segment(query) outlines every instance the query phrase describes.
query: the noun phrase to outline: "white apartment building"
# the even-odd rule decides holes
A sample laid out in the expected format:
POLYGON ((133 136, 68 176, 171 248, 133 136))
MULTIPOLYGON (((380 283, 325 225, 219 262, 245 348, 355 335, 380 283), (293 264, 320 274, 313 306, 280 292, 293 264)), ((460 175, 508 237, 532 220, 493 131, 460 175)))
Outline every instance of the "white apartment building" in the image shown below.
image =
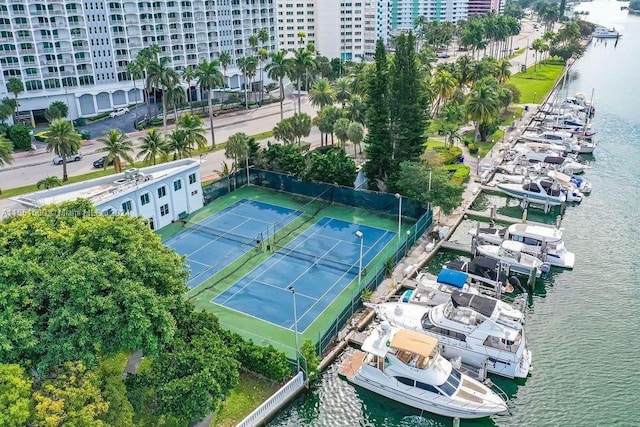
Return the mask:
POLYGON ((203 207, 203 198, 200 174, 200 161, 193 159, 184 159, 139 169, 131 169, 122 173, 26 194, 12 199, 28 208, 32 208, 79 199, 86 199, 93 203, 99 212, 106 215, 123 214, 143 217, 152 229, 159 229, 203 207))
POLYGON ((19 96, 19 111, 40 116, 53 100, 69 103, 70 117, 90 116, 141 101, 143 81, 136 81, 136 89, 126 72, 126 64, 134 59, 142 48, 155 44, 159 45, 162 51, 158 56, 170 58, 172 67, 179 70, 189 65, 196 65, 205 59, 216 60, 223 51, 230 52, 233 61, 226 74, 230 87, 240 87, 242 77, 234 62, 238 57, 255 54, 248 43, 249 36, 266 27, 271 35, 267 48, 271 51, 277 49, 275 0, 60 0, 0 0, 0 97, 8 96, 6 83, 9 78, 16 77, 23 81, 26 90, 19 96))
POLYGON ((455 23, 468 18, 468 6, 469 0, 391 0, 390 11, 391 30, 395 32, 413 30, 415 27, 415 20, 420 16, 424 16, 430 21, 447 22, 451 22, 455 23))
POLYGON ((372 60, 377 39, 382 37, 387 43, 390 29, 388 15, 390 0, 278 0, 278 49, 294 50, 312 43, 320 54, 329 58, 340 58, 351 61, 357 61, 363 59, 372 60))

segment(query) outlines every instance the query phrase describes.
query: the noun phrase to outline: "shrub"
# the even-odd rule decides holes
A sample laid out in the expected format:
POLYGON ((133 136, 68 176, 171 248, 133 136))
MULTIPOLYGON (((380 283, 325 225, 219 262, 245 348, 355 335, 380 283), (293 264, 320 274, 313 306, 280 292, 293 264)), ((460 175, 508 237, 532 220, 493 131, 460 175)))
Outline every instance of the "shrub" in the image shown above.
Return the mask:
POLYGON ((255 344, 250 340, 246 341, 239 335, 230 331, 225 331, 223 336, 225 341, 229 347, 233 349, 236 354, 236 358, 244 368, 250 371, 267 377, 276 381, 282 381, 286 378, 291 375, 291 367, 285 353, 278 351, 270 344, 266 347, 255 344))
POLYGON ((8 138, 8 131, 10 127, 10 126, 5 123, 0 123, 0 136, 7 136, 8 138))
POLYGON ((28 129, 23 125, 17 124, 10 127, 8 131, 8 135, 10 140, 13 144, 16 149, 21 150, 31 150, 31 137, 28 129))
POLYGON ((308 378, 311 382, 316 379, 318 374, 318 366, 320 361, 316 353, 316 349, 314 344, 309 340, 305 340, 300 350, 301 355, 305 358, 308 378))
POLYGON ((82 140, 87 140, 91 138, 91 132, 87 130, 80 130, 82 131, 78 132, 82 140))
POLYGON ((148 126, 158 126, 163 125, 163 119, 161 118, 153 118, 148 121, 148 126))
POLYGON ((456 184, 461 185, 469 179, 470 173, 470 168, 465 165, 448 165, 443 167, 443 169, 449 171, 454 172, 451 178, 456 184))
POLYGON ((462 149, 459 147, 451 147, 446 150, 439 151, 439 154, 442 159, 442 163, 446 165, 456 163, 458 159, 462 154, 462 149))
POLYGON ((79 127, 86 125, 87 120, 81 116, 73 121, 74 126, 79 127))
POLYGON ((479 150, 477 145, 474 143, 469 143, 468 146, 469 152, 472 154, 477 154, 479 150))

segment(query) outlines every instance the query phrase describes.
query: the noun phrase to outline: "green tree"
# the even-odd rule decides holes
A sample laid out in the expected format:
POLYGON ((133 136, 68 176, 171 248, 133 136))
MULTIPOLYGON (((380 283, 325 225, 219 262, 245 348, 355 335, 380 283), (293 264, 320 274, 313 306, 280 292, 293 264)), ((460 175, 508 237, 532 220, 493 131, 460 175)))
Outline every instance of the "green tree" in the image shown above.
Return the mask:
POLYGON ((431 90, 436 94, 436 101, 433 107, 433 114, 438 113, 441 103, 444 103, 453 96, 458 85, 458 83, 453 75, 449 72, 445 70, 437 70, 432 80, 431 90))
POLYGON ((139 151, 136 158, 140 158, 142 157, 145 163, 156 165, 157 157, 166 155, 168 147, 165 139, 161 133, 155 128, 148 130, 145 136, 141 138, 141 143, 139 147, 139 151))
POLYGON ((139 219, 126 215, 111 216, 100 215, 88 200, 79 200, 40 208, 38 215, 25 215, 6 218, 0 225, 0 263, 4 286, 0 287, 0 361, 23 364, 37 371, 39 376, 46 375, 52 368, 71 360, 80 361, 86 366, 95 365, 99 356, 108 357, 124 350, 141 350, 146 356, 154 357, 162 347, 172 339, 175 331, 175 319, 172 312, 183 300, 188 274, 183 259, 172 250, 162 244, 161 239, 139 219), (25 230, 39 230, 34 233, 25 230))
POLYGON ((348 134, 349 127, 351 122, 346 118, 339 118, 334 125, 334 132, 339 142, 340 147, 344 150, 346 142, 349 139, 348 134))
POLYGON ((182 70, 181 75, 182 80, 187 84, 186 96, 189 107, 190 113, 193 113, 191 93, 192 93, 191 89, 192 85, 190 84, 196 79, 195 73, 195 69, 193 65, 188 65, 182 70))
POLYGON ((260 48, 258 51, 258 57, 260 64, 260 105, 262 105, 264 100, 264 65, 265 61, 269 58, 269 51, 265 48, 260 48))
POLYGON ((239 132, 228 138, 225 149, 225 156, 233 160, 232 170, 236 171, 243 168, 249 152, 249 137, 245 133, 239 132))
POLYGON ((0 124, 4 124, 8 118, 14 114, 15 108, 13 105, 15 102, 15 100, 5 97, 0 103, 0 124))
POLYGON ((349 77, 341 77, 336 80, 333 85, 335 93, 335 100, 341 103, 343 110, 345 107, 346 102, 350 101, 352 94, 352 79, 349 77))
POLYGON ((334 126, 337 120, 343 117, 343 110, 339 108, 331 105, 325 107, 318 112, 318 122, 317 124, 319 129, 325 136, 325 145, 328 145, 326 140, 330 134, 331 136, 331 141, 333 145, 334 139, 334 126))
POLYGON ((30 132, 27 127, 21 124, 15 124, 10 126, 7 133, 12 144, 15 149, 26 150, 32 150, 32 141, 31 137, 30 132))
POLYGON ((292 144, 287 145, 279 144, 274 144, 268 143, 267 148, 262 153, 262 162, 261 166, 265 169, 299 176, 305 168, 305 162, 304 157, 296 146, 292 144))
POLYGON ((293 60, 293 69, 291 70, 295 76, 296 82, 298 102, 298 112, 302 111, 301 110, 301 79, 303 76, 306 78, 308 71, 314 66, 313 55, 309 49, 305 48, 299 48, 295 53, 293 60))
POLYGON ((166 97, 166 104, 173 106, 174 114, 174 121, 178 121, 178 117, 177 110, 179 105, 184 103, 187 99, 187 95, 183 87, 177 84, 167 88, 163 94, 163 97, 166 97))
POLYGON ((466 103, 467 118, 473 120, 476 124, 476 135, 480 136, 481 141, 486 141, 487 136, 482 130, 482 125, 493 122, 499 111, 499 100, 497 90, 497 81, 495 86, 487 81, 486 82, 475 85, 470 93, 466 103))
POLYGON ((0 364, 0 426, 7 427, 19 427, 28 425, 32 415, 31 389, 32 383, 30 379, 25 373, 23 368, 16 364, 0 364))
POLYGON ((307 158, 309 165, 303 174, 304 180, 332 183, 340 185, 353 187, 357 173, 355 164, 353 160, 347 156, 344 150, 338 149, 328 151, 325 155, 316 151, 308 153, 307 158))
POLYGON ((248 99, 249 101, 248 93, 249 85, 248 70, 252 67, 253 57, 248 56, 244 57, 237 58, 236 62, 238 67, 242 71, 243 77, 244 95, 245 101, 245 108, 248 109, 248 99))
POLYGON ((348 106, 347 107, 347 112, 348 118, 352 121, 359 123, 363 125, 365 124, 367 106, 366 104, 360 95, 355 94, 350 97, 348 106))
POLYGON ((5 137, 0 136, 0 167, 13 163, 13 144, 9 141, 3 138, 5 137))
POLYGON ((39 189, 43 187, 46 189, 51 189, 49 188, 57 187, 62 185, 62 182, 58 177, 54 176, 49 176, 37 182, 36 187, 39 189))
POLYGON ((278 80, 280 92, 280 110, 281 120, 284 120, 283 114, 284 86, 283 79, 290 74, 293 66, 291 59, 287 58, 285 51, 279 51, 271 54, 271 62, 266 67, 267 75, 271 80, 278 80))
POLYGON ((24 85, 22 81, 18 78, 13 77, 8 79, 7 84, 6 82, 7 91, 14 95, 15 106, 14 119, 14 123, 17 123, 17 116, 18 98, 19 94, 24 91, 24 85))
POLYGON ((53 101, 49 106, 44 113, 46 118, 50 123, 58 119, 65 119, 68 115, 68 106, 64 102, 60 101, 53 101))
POLYGON ((423 203, 430 203, 441 208, 445 214, 449 214, 462 203, 463 186, 457 184, 452 181, 448 172, 436 167, 430 166, 420 162, 410 162, 406 161, 401 163, 398 179, 396 186, 402 195, 414 199, 423 203))
POLYGON ((223 84, 223 77, 218 68, 219 64, 215 61, 211 61, 203 60, 196 69, 195 74, 200 89, 207 92, 208 112, 210 123, 212 142, 212 148, 215 148, 215 137, 213 121, 212 100, 213 90, 223 84))
POLYGON ((222 339, 217 319, 211 314, 204 311, 180 317, 176 336, 151 363, 149 370, 133 375, 128 375, 126 382, 129 393, 145 397, 139 403, 150 409, 156 417, 166 419, 178 425, 187 425, 194 420, 203 418, 215 410, 217 403, 237 384, 239 363, 233 358, 234 352, 222 339))
POLYGON ((355 122, 350 122, 347 133, 349 140, 353 143, 354 147, 354 157, 357 157, 356 147, 360 147, 360 155, 362 152, 361 143, 364 137, 364 132, 362 127, 359 123, 355 122))
POLYGON ((165 133, 167 132, 167 106, 168 100, 166 95, 168 90, 173 87, 178 85, 179 80, 179 76, 177 72, 169 66, 170 59, 166 57, 162 57, 158 62, 151 62, 147 67, 147 81, 146 85, 149 90, 162 91, 162 101, 163 125, 165 133))
POLYGON ((304 357, 307 374, 309 381, 314 381, 317 377, 319 373, 318 367, 320 362, 320 360, 316 352, 316 347, 311 340, 306 340, 303 344, 300 349, 300 354, 304 357))
POLYGON ((67 157, 72 155, 78 151, 81 145, 80 135, 74 130, 72 124, 64 120, 60 119, 52 121, 47 130, 47 151, 54 153, 62 158, 63 174, 63 182, 68 181, 67 166, 67 157))
POLYGON ((228 51, 224 51, 220 53, 218 61, 223 70, 222 77, 222 83, 221 85, 226 88, 227 86, 227 72, 228 68, 232 61, 232 59, 231 55, 228 51))
MULTIPOLYGON (((158 62, 158 56, 161 51, 160 45, 155 44, 142 48, 137 54, 136 61, 139 65, 142 71, 145 82, 146 101, 147 105, 147 110, 149 117, 151 114, 151 108, 150 101, 151 93, 152 89, 146 84, 148 80, 149 68, 153 62, 154 63, 158 62)), ((156 111, 157 114, 157 108, 156 111)))
POLYGON ((368 77, 365 102, 368 106, 366 117, 366 125, 368 132, 365 138, 365 150, 368 161, 363 166, 370 185, 374 189, 380 189, 384 186, 388 172, 392 170, 391 162, 392 156, 391 130, 389 124, 389 113, 388 66, 384 42, 379 38, 376 46, 375 57, 375 68, 368 77))
POLYGON ((131 166, 134 162, 131 156, 133 149, 132 143, 128 136, 118 129, 111 129, 103 136, 97 140, 105 145, 97 151, 106 152, 106 158, 103 164, 105 169, 113 160, 114 170, 116 173, 120 173, 122 170, 123 159, 131 166))
POLYGON ((166 150, 167 154, 173 154, 173 160, 181 159, 183 158, 190 157, 193 150, 189 136, 186 130, 178 128, 175 129, 168 135, 166 145, 166 150))
POLYGON ((207 140, 205 134, 204 123, 201 117, 188 113, 184 113, 177 122, 177 126, 181 129, 185 131, 189 145, 192 147, 196 147, 201 150, 207 146, 207 140))
POLYGON ((135 61, 127 63, 126 67, 127 73, 133 84, 134 92, 135 96, 134 100, 134 104, 138 105, 136 104, 139 102, 136 82, 142 77, 143 70, 142 69, 139 62, 135 61))
POLYGON ((311 118, 308 114, 304 113, 296 113, 290 118, 292 126, 293 132, 294 137, 300 148, 302 139, 303 138, 308 137, 310 133, 312 125, 311 118))
POLYGON ((295 136, 292 122, 290 118, 279 121, 276 125, 273 130, 273 135, 276 140, 281 141, 285 144, 292 144, 295 140, 295 136))
POLYGON ((335 99, 335 93, 333 88, 328 80, 324 78, 322 78, 315 81, 312 86, 309 93, 309 99, 312 105, 317 108, 321 109, 328 105, 332 105, 335 99))

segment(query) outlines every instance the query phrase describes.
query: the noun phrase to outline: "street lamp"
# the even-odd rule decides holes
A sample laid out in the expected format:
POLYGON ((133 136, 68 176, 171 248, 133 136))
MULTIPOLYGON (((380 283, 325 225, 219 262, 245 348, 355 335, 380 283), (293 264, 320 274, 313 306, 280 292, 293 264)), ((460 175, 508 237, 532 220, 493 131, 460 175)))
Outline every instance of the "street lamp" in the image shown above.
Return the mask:
POLYGON ((363 238, 364 236, 362 232, 358 230, 358 231, 355 232, 355 234, 360 240, 360 254, 359 259, 358 280, 358 288, 360 288, 362 275, 362 270, 363 250, 363 238))
POLYGON ((533 104, 535 104, 536 100, 537 92, 534 92, 533 99, 532 105, 533 104))
POLYGON ((398 221, 398 246, 399 246, 401 238, 401 234, 402 216, 402 197, 399 193, 395 193, 395 197, 399 200, 398 221))
POLYGON ((297 322, 298 324, 297 316, 296 297, 295 288, 291 285, 286 288, 292 293, 293 297, 294 323, 295 344, 296 360, 297 372, 300 372, 299 347, 298 338, 298 329, 297 322))

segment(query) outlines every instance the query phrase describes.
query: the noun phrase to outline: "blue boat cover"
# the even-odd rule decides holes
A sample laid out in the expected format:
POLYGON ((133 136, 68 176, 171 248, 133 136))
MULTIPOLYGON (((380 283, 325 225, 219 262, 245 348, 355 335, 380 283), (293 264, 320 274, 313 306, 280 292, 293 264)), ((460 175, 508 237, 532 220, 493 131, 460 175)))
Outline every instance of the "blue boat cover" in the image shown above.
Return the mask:
POLYGON ((412 290, 408 290, 403 294, 402 301, 404 303, 408 303, 411 298, 413 291, 412 290))
POLYGON ((442 269, 437 278, 437 282, 453 286, 457 288, 462 289, 468 278, 468 274, 458 271, 446 269, 442 269))

